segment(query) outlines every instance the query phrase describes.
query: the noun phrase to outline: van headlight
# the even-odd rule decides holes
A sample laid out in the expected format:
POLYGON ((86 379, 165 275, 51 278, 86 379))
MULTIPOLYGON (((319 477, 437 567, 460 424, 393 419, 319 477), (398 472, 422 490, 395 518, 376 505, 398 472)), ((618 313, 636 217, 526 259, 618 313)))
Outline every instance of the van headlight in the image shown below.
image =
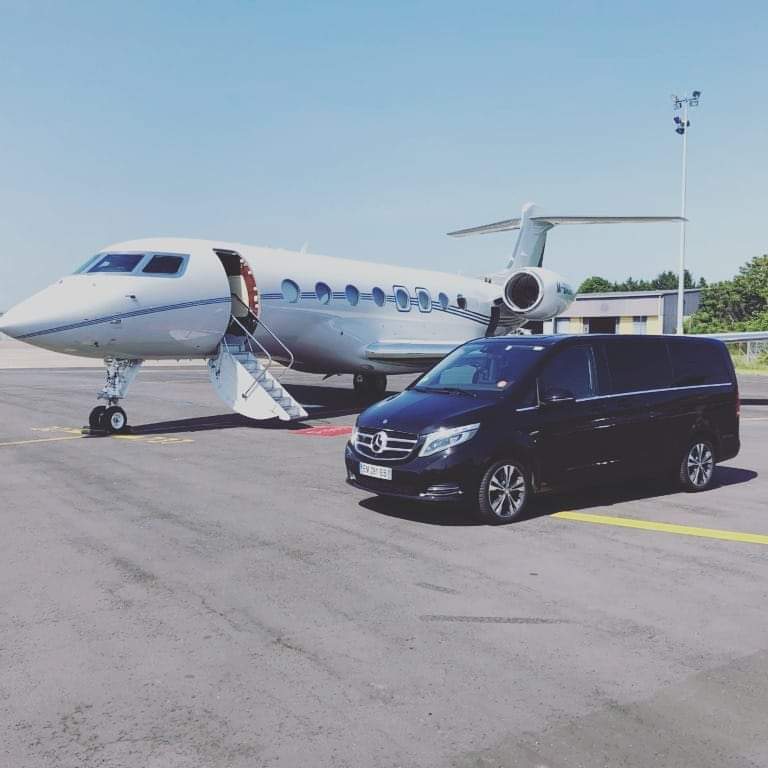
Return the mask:
POLYGON ((477 433, 480 427, 479 423, 452 428, 442 428, 426 435, 424 443, 419 453, 419 456, 429 456, 441 451, 461 444, 473 438, 477 433))

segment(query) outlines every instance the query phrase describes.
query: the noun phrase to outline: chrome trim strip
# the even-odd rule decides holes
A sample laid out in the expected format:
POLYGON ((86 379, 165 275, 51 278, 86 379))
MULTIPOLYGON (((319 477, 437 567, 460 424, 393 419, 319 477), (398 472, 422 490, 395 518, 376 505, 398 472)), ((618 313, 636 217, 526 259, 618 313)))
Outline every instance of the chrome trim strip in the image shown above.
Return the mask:
POLYGON ((646 390, 608 394, 576 399, 576 402, 581 402, 594 400, 636 395, 651 394, 662 392, 696 389, 715 387, 733 386, 732 382, 724 383, 670 387, 646 390))
MULTIPOLYGON (((714 387, 733 387, 734 385, 731 381, 724 383, 720 383, 661 388, 657 389, 599 395, 583 398, 578 398, 573 402, 582 402, 620 397, 665 392, 698 389, 704 389, 714 387)), ((538 409, 540 405, 530 406, 514 409, 518 412, 523 412, 538 409)))

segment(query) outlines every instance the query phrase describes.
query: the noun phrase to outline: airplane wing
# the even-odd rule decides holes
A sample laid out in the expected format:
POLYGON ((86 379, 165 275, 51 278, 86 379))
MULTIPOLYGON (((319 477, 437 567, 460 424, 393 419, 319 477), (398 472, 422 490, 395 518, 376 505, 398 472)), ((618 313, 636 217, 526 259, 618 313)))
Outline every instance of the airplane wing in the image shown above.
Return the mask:
POLYGON ((457 347, 464 343, 466 339, 453 342, 415 341, 383 341, 369 344, 365 349, 367 359, 397 362, 404 362, 434 360, 440 360, 457 347))

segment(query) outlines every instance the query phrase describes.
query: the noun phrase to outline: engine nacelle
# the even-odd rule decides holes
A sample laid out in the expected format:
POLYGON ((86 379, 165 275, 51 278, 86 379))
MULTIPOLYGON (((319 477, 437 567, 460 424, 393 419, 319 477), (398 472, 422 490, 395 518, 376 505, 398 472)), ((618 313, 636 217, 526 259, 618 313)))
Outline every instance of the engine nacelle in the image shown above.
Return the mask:
POLYGON ((522 316, 527 320, 547 320, 563 312, 574 300, 575 294, 571 286, 555 273, 542 268, 529 267, 518 270, 509 276, 503 288, 503 300, 507 308, 517 315, 522 316))

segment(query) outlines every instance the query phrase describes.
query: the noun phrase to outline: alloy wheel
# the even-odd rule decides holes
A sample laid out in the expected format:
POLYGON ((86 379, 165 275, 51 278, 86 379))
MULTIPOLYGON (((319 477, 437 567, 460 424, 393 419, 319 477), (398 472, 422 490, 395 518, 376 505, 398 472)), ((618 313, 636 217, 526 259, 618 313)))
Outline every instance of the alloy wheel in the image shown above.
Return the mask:
POLYGON ((488 501, 494 514, 501 518, 512 517, 523 505, 525 501, 526 491, 525 479, 519 467, 511 464, 503 464, 493 474, 488 485, 488 501))
POLYGON ((691 484, 696 487, 702 487, 706 486, 712 475, 714 468, 714 458, 710 448, 706 443, 700 442, 693 444, 689 450, 686 463, 686 469, 691 484))

